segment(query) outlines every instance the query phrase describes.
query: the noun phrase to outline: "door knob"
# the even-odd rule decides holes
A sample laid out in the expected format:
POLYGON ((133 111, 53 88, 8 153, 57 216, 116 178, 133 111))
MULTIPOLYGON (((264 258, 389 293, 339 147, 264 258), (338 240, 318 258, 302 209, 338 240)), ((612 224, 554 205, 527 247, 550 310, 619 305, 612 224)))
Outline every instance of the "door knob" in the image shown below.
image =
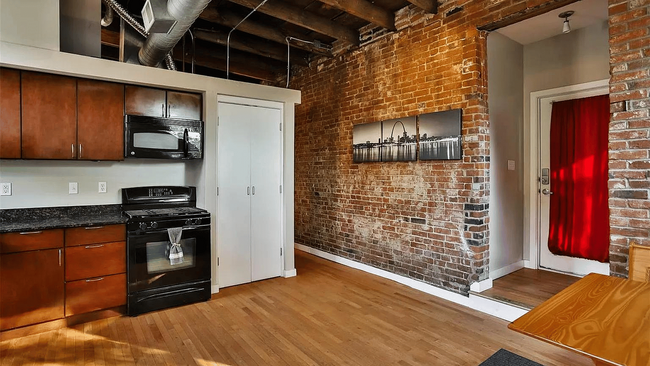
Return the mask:
POLYGON ((552 195, 553 193, 554 192, 547 190, 549 189, 542 189, 541 193, 544 195, 549 196, 547 195, 552 195))

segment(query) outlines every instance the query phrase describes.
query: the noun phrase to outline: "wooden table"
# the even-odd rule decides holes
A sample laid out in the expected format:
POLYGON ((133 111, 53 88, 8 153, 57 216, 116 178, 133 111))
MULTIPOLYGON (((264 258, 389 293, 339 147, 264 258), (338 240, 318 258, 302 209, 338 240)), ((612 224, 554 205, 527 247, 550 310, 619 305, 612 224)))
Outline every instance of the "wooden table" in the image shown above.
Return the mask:
POLYGON ((596 365, 650 366, 650 283, 634 281, 592 273, 562 291, 510 324, 508 328, 527 335, 590 357, 596 365))

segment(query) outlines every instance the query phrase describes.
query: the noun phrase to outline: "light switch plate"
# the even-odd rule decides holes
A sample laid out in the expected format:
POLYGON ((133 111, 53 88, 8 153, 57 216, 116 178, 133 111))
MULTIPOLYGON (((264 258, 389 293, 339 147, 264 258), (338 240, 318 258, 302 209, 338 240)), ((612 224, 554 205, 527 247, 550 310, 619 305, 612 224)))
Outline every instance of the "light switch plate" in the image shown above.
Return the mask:
POLYGON ((101 193, 106 193, 107 191, 107 186, 106 182, 98 182, 98 192, 101 193))
POLYGON ((12 184, 10 183, 0 183, 0 196, 11 196, 12 194, 12 184))
POLYGON ((513 171, 515 170, 515 161, 513 160, 508 160, 508 170, 513 171))
POLYGON ((69 194, 78 194, 78 183, 76 182, 69 182, 69 194))

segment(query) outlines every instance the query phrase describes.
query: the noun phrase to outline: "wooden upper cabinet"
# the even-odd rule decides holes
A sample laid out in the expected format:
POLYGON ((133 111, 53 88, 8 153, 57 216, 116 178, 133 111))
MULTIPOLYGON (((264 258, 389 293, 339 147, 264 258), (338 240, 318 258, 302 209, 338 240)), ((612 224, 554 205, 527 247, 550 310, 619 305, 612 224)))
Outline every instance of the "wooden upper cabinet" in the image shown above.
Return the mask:
POLYGON ((22 94, 22 158, 29 159, 77 159, 76 92, 76 80, 70 77, 30 72, 21 72, 22 94))
POLYGON ((20 71, 0 68, 0 158, 21 158, 21 153, 20 101, 20 71))
POLYGON ((0 255, 0 315, 0 330, 5 330, 27 325, 63 318, 64 314, 64 274, 63 259, 61 249, 51 249, 0 255))
POLYGON ((171 91, 167 91, 159 89, 126 85, 125 90, 125 113, 128 115, 138 115, 154 117, 173 118, 200 120, 202 115, 202 96, 199 94, 171 91))
POLYGON ((156 117, 165 117, 166 113, 166 94, 165 90, 127 85, 125 88, 125 113, 128 115, 138 115, 156 117))
POLYGON ((124 160, 124 85, 113 83, 92 80, 78 79, 77 84, 78 146, 78 158, 85 160, 124 160))
POLYGON ((202 104, 202 97, 198 94, 179 92, 171 91, 167 91, 167 116, 171 118, 176 118, 197 120, 201 120, 202 104))

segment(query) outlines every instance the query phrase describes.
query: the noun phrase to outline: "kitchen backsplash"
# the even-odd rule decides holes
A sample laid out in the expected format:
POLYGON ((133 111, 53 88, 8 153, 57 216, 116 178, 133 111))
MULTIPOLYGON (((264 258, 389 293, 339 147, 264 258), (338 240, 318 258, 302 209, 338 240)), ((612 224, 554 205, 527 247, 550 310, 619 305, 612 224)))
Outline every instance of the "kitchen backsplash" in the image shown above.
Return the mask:
POLYGON ((117 204, 121 203, 121 188, 137 186, 160 185, 197 185, 198 176, 196 167, 192 164, 201 164, 201 162, 174 161, 174 162, 149 159, 136 160, 128 160, 121 162, 51 161, 37 160, 0 160, 0 183, 12 183, 12 196, 0 196, 0 209, 38 207, 117 204), (72 181, 77 183, 77 194, 69 194, 69 185, 72 181), (106 193, 99 193, 99 182, 106 182, 106 193))

